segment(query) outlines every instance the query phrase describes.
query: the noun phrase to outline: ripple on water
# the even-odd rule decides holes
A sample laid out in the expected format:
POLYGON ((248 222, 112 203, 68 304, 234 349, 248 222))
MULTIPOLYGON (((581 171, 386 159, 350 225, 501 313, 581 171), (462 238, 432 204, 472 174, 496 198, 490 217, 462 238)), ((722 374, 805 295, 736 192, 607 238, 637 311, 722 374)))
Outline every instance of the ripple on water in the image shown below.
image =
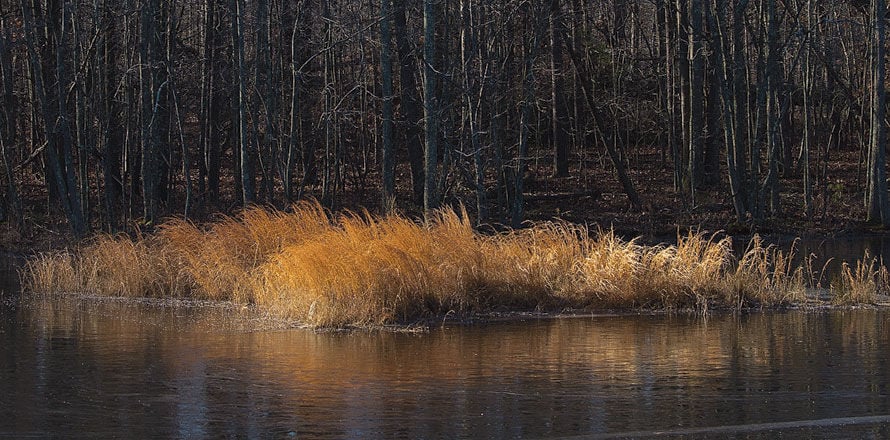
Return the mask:
POLYGON ((71 432, 110 437, 287 437, 388 437, 417 438, 544 437, 668 431, 674 436, 770 438, 779 434, 788 436, 856 433, 855 437, 885 437, 889 411, 890 361, 885 345, 890 336, 889 313, 881 310, 816 311, 699 317, 677 316, 625 316, 535 320, 440 328, 424 333, 362 332, 317 332, 258 325, 263 317, 233 306, 61 297, 35 297, 0 312, 0 436, 61 436, 71 432))

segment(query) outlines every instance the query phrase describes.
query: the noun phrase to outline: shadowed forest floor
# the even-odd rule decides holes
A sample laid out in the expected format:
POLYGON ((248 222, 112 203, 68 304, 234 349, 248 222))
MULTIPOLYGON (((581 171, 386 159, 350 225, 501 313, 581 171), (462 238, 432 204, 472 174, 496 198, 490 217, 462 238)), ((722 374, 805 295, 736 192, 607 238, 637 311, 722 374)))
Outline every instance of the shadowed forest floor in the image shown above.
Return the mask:
MULTIPOLYGON (((573 162, 569 178, 553 178, 549 156, 530 161, 525 186, 525 219, 531 222, 557 220, 614 230, 618 236, 627 239, 638 237, 645 243, 671 242, 678 232, 697 231, 707 233, 720 231, 748 240, 754 233, 795 237, 861 235, 885 232, 878 227, 866 224, 863 198, 864 176, 858 151, 834 151, 832 161, 819 173, 814 190, 814 216, 808 217, 804 213, 802 181, 797 172, 781 179, 782 214, 755 223, 749 219, 741 223, 736 220, 725 181, 699 190, 695 207, 674 189, 669 161, 663 162, 660 150, 640 148, 641 153, 628 157, 630 173, 643 201, 642 210, 632 210, 604 155, 591 153, 583 163, 573 162)), ((37 183, 21 186, 27 209, 24 228, 18 229, 8 222, 0 222, 0 250, 21 253, 62 248, 74 243, 59 209, 48 206, 44 187, 37 183)), ((332 202, 333 211, 346 210, 379 212, 379 188, 367 182, 377 182, 373 173, 363 184, 349 184, 332 202)), ((422 217, 420 209, 410 201, 410 174, 404 162, 399 168, 397 183, 398 210, 408 218, 422 217)), ((481 230, 501 229, 500 225, 508 223, 508 209, 498 205, 500 195, 496 189, 487 193, 490 206, 490 215, 481 230)), ((222 211, 199 205, 189 218, 200 222, 210 220, 219 213, 234 215, 238 209, 235 194, 228 194, 222 211)), ((476 220, 473 192, 458 185, 447 192, 444 203, 458 209, 462 203, 476 220)), ((181 206, 182 194, 172 194, 170 207, 181 206)), ((318 197, 320 188, 309 186, 306 197, 318 197)), ((133 217, 130 227, 138 224, 138 218, 133 217)), ((178 216, 174 208, 169 215, 178 216)))

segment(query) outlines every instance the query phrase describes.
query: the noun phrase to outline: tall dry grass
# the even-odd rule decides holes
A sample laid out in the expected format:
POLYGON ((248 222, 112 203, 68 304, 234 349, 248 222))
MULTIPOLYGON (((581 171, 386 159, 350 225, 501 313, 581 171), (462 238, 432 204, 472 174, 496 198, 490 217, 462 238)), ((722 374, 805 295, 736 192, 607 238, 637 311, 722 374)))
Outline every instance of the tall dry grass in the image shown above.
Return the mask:
MULTIPOLYGON (((283 317, 318 326, 364 325, 403 322, 454 313, 525 309, 688 308, 699 310, 785 304, 804 301, 807 284, 803 269, 794 262, 794 251, 783 252, 755 237, 741 258, 733 256, 731 239, 692 233, 679 237, 676 245, 647 246, 617 237, 612 231, 590 231, 584 226, 561 222, 549 222, 495 235, 481 235, 474 230, 465 211, 443 210, 424 223, 402 217, 349 213, 333 216, 317 203, 304 202, 285 212, 251 208, 233 217, 222 217, 206 226, 170 219, 152 237, 100 236, 74 250, 42 255, 30 261, 24 271, 27 290, 38 292, 74 291, 127 296, 183 296, 253 303, 283 317)), ((874 295, 887 289, 887 272, 879 261, 846 269, 834 287, 842 301, 870 302, 874 295)))
POLYGON ((764 246, 761 237, 755 235, 749 244, 746 251, 739 260, 734 275, 728 278, 732 287, 725 292, 730 295, 727 301, 735 301, 741 304, 779 305, 803 301, 806 297, 805 265, 795 263, 795 248, 794 244, 788 252, 784 252, 774 245, 764 246))
POLYGON ((134 240, 124 235, 100 235, 87 242, 75 251, 66 250, 42 254, 28 261, 25 266, 24 289, 35 292, 79 292, 110 296, 149 297, 175 297, 186 296, 189 292, 187 283, 176 266, 170 264, 169 251, 152 238, 140 237, 134 240))
POLYGON ((407 320, 465 306, 472 301, 474 286, 480 276, 480 254, 475 233, 466 218, 452 212, 442 212, 426 226, 400 217, 376 218, 372 216, 348 214, 339 218, 336 226, 304 242, 287 246, 267 263, 257 269, 254 288, 258 303, 286 316, 318 325, 375 324, 407 320))
POLYGON ((841 273, 830 284, 834 302, 841 304, 873 304, 877 302, 879 295, 887 295, 890 291, 890 274, 880 258, 871 257, 867 251, 863 257, 852 265, 846 262, 842 262, 841 273))
POLYGON ((170 220, 161 226, 156 238, 167 252, 166 259, 168 263, 182 271, 189 281, 192 295, 207 299, 254 302, 253 271, 287 246, 299 243, 331 229, 332 225, 328 214, 318 203, 302 202, 293 206, 289 212, 268 210, 258 207, 248 208, 235 217, 224 216, 204 228, 180 219, 170 220))

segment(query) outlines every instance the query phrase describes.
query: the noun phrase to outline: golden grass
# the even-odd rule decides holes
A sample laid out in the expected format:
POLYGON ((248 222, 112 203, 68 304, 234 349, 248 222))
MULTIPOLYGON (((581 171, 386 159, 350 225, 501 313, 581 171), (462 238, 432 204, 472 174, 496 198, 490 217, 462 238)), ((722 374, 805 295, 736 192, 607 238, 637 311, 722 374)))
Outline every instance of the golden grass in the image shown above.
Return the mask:
POLYGON ((760 237, 755 235, 749 245, 747 250, 739 260, 734 276, 729 278, 733 288, 728 293, 732 295, 731 299, 742 304, 748 303, 769 305, 786 304, 805 300, 806 286, 804 272, 804 266, 794 264, 795 256, 794 244, 789 252, 783 252, 775 246, 764 246, 760 237))
MULTIPOLYGON (((74 250, 41 255, 29 262, 24 270, 25 288, 34 292, 88 292, 102 295, 191 297, 252 303, 280 316, 317 326, 337 326, 400 323, 452 313, 539 309, 543 310, 635 308, 685 308, 699 310, 785 304, 804 301, 806 284, 803 268, 793 263, 794 251, 784 253, 755 237, 740 259, 733 256, 731 239, 692 233, 678 238, 677 245, 646 246, 619 238, 611 231, 590 232, 586 227, 563 222, 540 223, 524 229, 488 236, 475 232, 465 211, 442 210, 424 224, 397 216, 345 213, 335 217, 316 203, 304 202, 293 206, 288 212, 251 208, 234 217, 224 217, 204 226, 180 220, 168 220, 153 237, 99 236, 74 250)), ((887 290, 889 276, 881 263, 874 261, 846 267, 833 288, 842 302, 873 302, 876 294, 887 290)))
POLYGON ((69 292, 78 290, 77 281, 73 263, 74 257, 68 250, 58 251, 59 252, 42 253, 27 261, 23 269, 22 286, 25 291, 36 292, 64 291, 69 292))
POLYGON ((74 252, 66 250, 57 252, 42 254, 28 261, 25 267, 24 288, 30 291, 41 292, 58 291, 91 293, 108 296, 153 297, 185 296, 188 292, 181 275, 175 266, 169 264, 166 250, 151 239, 143 238, 133 240, 123 235, 99 235, 74 252))
POLYGON ((846 262, 842 262, 841 273, 831 283, 831 290, 833 294, 833 301, 840 304, 873 304, 877 302, 879 295, 887 295, 890 291, 890 274, 880 258, 871 257, 867 251, 863 257, 852 266, 846 262))

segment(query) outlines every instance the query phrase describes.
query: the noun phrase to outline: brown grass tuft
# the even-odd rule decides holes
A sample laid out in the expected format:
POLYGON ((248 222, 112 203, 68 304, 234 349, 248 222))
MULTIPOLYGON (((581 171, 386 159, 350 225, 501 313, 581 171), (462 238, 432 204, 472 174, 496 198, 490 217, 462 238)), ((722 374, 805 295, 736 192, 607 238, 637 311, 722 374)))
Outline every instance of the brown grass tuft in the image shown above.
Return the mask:
POLYGON ((78 278, 74 268, 74 256, 67 250, 46 253, 42 253, 27 261, 22 272, 22 286, 23 290, 36 293, 69 292, 78 290, 79 285, 78 278))
MULTIPOLYGON (((678 237, 677 245, 646 246, 620 239, 611 231, 590 232, 586 227, 564 222, 539 223, 525 229, 487 236, 475 232, 466 211, 442 210, 424 223, 400 217, 347 212, 335 217, 315 202, 296 203, 289 212, 250 208, 237 215, 199 226, 179 219, 165 222, 152 237, 99 236, 75 250, 42 255, 28 262, 24 272, 27 290, 38 292, 76 291, 110 295, 143 296, 183 296, 254 303, 278 315, 316 326, 334 326, 400 323, 457 312, 529 309, 677 308, 701 310, 784 304, 803 301, 806 283, 803 268, 793 264, 794 250, 784 253, 755 237, 742 257, 735 261, 730 239, 693 233, 678 237)), ((835 289, 843 301, 872 302, 876 293, 888 291, 888 275, 882 264, 873 260, 846 269, 835 289)))
POLYGON ((842 264, 841 272, 830 284, 833 301, 839 304, 873 304, 877 302, 878 296, 890 293, 890 275, 882 260, 871 256, 866 252, 861 260, 859 260, 852 266, 844 260, 842 264))
POLYGON ((747 250, 740 259, 735 272, 729 279, 730 287, 727 293, 731 295, 728 301, 733 301, 741 305, 759 305, 763 306, 784 305, 805 300, 806 294, 806 288, 804 267, 793 263, 795 256, 795 245, 787 253, 782 251, 773 245, 764 246, 760 237, 755 235, 749 245, 747 250))

